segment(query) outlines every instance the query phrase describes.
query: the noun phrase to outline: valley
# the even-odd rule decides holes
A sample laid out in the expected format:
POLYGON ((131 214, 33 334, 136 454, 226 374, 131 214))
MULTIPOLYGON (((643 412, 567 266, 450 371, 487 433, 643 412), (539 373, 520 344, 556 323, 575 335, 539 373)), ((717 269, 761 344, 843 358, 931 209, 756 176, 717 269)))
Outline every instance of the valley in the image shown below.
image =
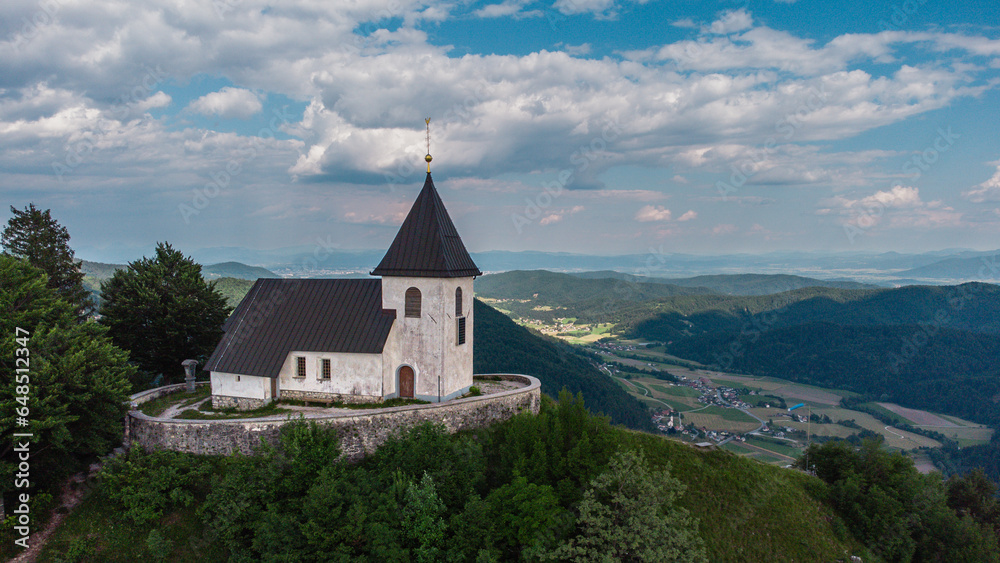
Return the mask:
POLYGON ((534 271, 489 275, 477 281, 477 297, 527 329, 564 342, 581 351, 625 392, 646 405, 656 430, 672 439, 729 451, 775 465, 789 465, 809 444, 844 439, 859 444, 864 438, 879 438, 887 449, 906 453, 921 471, 956 471, 969 459, 992 459, 1000 413, 993 398, 998 396, 1000 293, 995 285, 877 287, 841 282, 810 285, 809 279, 792 276, 726 275, 671 280, 631 277, 608 271, 573 275, 534 271))

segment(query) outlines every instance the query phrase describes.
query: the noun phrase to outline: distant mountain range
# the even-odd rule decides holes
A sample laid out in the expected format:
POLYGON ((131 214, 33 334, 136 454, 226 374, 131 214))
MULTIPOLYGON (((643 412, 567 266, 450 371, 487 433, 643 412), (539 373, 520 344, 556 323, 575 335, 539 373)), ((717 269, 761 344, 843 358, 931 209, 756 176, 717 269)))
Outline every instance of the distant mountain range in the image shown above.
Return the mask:
MULTIPOLYGON (((775 252, 757 255, 745 254, 703 256, 669 252, 662 248, 651 248, 648 253, 613 256, 599 256, 559 252, 501 251, 472 252, 472 257, 484 272, 545 269, 550 271, 579 272, 614 270, 644 277, 675 278, 716 274, 793 274, 813 278, 841 280, 847 279, 885 285, 904 285, 908 282, 935 283, 976 280, 984 257, 992 258, 995 266, 1000 250, 980 251, 952 249, 923 253, 907 254, 894 252, 876 253, 852 252, 775 252)), ((384 254, 384 249, 364 250, 347 250, 325 244, 312 246, 300 246, 261 250, 238 247, 218 247, 195 250, 190 255, 203 265, 233 262, 263 267, 282 276, 304 276, 313 277, 367 273, 378 263, 384 254)), ((119 255, 102 249, 92 254, 105 258, 119 255)), ((1000 267, 988 271, 993 280, 1000 280, 1000 267)), ((128 260, 139 258, 130 254, 117 259, 128 260)), ((80 250, 78 256, 89 256, 85 250, 80 250)))
POLYGON ((681 287, 696 288, 726 295, 766 295, 810 287, 828 287, 844 289, 872 289, 880 286, 851 281, 827 280, 784 274, 752 274, 706 275, 687 278, 663 278, 639 276, 611 271, 573 273, 576 277, 592 279, 612 278, 635 282, 654 283, 681 287))
POLYGON ((950 280, 957 280, 980 281, 995 283, 1000 282, 1000 253, 987 253, 989 254, 972 257, 958 257, 945 259, 928 265, 911 269, 899 274, 915 278, 950 280))
MULTIPOLYGON (((262 267, 251 266, 237 262, 225 262, 201 267, 203 277, 210 280, 227 277, 248 280, 255 280, 259 278, 278 278, 276 274, 262 267)), ((127 267, 122 264, 109 264, 82 260, 81 269, 85 275, 100 281, 110 278, 116 270, 127 267)))

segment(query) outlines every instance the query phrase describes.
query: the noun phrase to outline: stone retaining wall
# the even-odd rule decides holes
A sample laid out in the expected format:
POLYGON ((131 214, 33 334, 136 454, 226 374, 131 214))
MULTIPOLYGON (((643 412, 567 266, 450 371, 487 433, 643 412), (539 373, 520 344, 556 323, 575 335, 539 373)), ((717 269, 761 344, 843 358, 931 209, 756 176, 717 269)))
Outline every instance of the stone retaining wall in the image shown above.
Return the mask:
POLYGON ((271 403, 270 399, 267 400, 261 399, 213 395, 211 396, 212 408, 218 410, 227 409, 248 410, 252 410, 260 408, 271 403))
MULTIPOLYGON (((373 452, 391 436, 426 422, 440 423, 449 432, 485 427, 524 412, 538 413, 540 406, 540 381, 534 377, 514 374, 491 374, 509 380, 525 382, 528 386, 494 394, 440 403, 365 410, 342 414, 308 413, 301 418, 336 428, 341 441, 342 456, 353 461, 373 452)), ((290 419, 179 420, 150 417, 133 409, 128 415, 125 443, 136 443, 146 448, 172 450, 199 454, 226 455, 236 452, 250 454, 262 441, 272 444, 277 443, 281 427, 290 419)))
POLYGON ((370 403, 379 403, 383 400, 381 396, 367 395, 352 395, 320 392, 316 391, 292 390, 282 389, 280 399, 321 401, 340 402, 347 404, 370 403))

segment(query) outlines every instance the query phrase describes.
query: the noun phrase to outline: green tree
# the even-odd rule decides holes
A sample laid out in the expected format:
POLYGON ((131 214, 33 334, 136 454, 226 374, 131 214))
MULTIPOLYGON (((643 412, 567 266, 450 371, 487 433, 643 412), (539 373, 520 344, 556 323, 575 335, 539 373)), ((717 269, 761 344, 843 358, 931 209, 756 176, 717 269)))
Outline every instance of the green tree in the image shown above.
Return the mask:
POLYGON ((41 211, 31 203, 23 211, 11 206, 12 217, 0 236, 0 243, 7 254, 24 259, 47 274, 47 287, 55 290, 66 301, 75 306, 77 315, 84 318, 92 312, 94 307, 89 293, 82 283, 84 275, 74 257, 74 252, 69 246, 70 236, 66 228, 52 218, 50 210, 41 211))
POLYGON ((215 286, 202 278, 200 265, 165 243, 158 243, 154 258, 145 257, 130 263, 102 284, 101 322, 109 327, 109 333, 116 344, 131 351, 132 358, 147 377, 163 374, 169 382, 183 380, 181 362, 187 359, 206 360, 222 336, 222 325, 231 310, 215 286))
MULTIPOLYGON (((6 376, 0 384, 0 433, 9 437, 13 432, 32 433, 30 451, 32 468, 45 468, 31 472, 32 487, 49 491, 57 482, 89 460, 107 453, 121 442, 129 388, 128 379, 136 369, 129 365, 127 353, 112 345, 105 328, 92 321, 78 322, 73 305, 62 300, 55 291, 47 287, 45 273, 21 259, 0 254, 0 308, 4 313, 0 318, 0 368, 6 376)), ((0 465, 4 492, 12 487, 16 456, 14 441, 8 441, 0 447, 0 465)))
POLYGON ((556 559, 584 562, 692 562, 707 561, 707 555, 694 521, 684 509, 675 506, 676 501, 684 489, 683 485, 666 470, 650 472, 640 451, 628 450, 613 457, 606 472, 593 479, 579 506, 579 534, 563 544, 551 554, 556 559))
MULTIPOLYGON (((886 561, 1000 561, 996 536, 987 519, 977 520, 975 514, 989 513, 992 504, 979 496, 992 490, 975 477, 966 482, 952 481, 949 488, 938 474, 922 475, 917 472, 912 461, 901 454, 884 451, 879 440, 865 440, 858 449, 844 442, 830 442, 809 447, 809 460, 818 477, 829 484, 829 499, 852 533, 886 561)), ((797 463, 800 467, 805 464, 801 458, 797 463)))

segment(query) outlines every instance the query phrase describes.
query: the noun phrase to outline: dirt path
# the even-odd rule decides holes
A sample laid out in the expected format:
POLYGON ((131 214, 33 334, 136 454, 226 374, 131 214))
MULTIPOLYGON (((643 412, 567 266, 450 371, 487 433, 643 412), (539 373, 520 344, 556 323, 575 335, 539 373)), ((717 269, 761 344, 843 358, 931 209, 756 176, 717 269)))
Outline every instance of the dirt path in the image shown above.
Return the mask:
POLYGON ((181 411, 193 408, 195 409, 203 403, 211 399, 211 397, 207 397, 191 405, 181 407, 183 406, 183 402, 172 405, 165 410, 159 417, 164 418, 173 418, 178 415, 181 411))
POLYGON ((61 495, 62 506, 66 511, 54 511, 45 528, 30 535, 28 542, 29 548, 10 560, 9 563, 33 563, 50 537, 61 523, 80 502, 84 494, 84 488, 79 486, 73 487, 73 483, 82 484, 86 479, 81 473, 73 476, 63 485, 61 495))

